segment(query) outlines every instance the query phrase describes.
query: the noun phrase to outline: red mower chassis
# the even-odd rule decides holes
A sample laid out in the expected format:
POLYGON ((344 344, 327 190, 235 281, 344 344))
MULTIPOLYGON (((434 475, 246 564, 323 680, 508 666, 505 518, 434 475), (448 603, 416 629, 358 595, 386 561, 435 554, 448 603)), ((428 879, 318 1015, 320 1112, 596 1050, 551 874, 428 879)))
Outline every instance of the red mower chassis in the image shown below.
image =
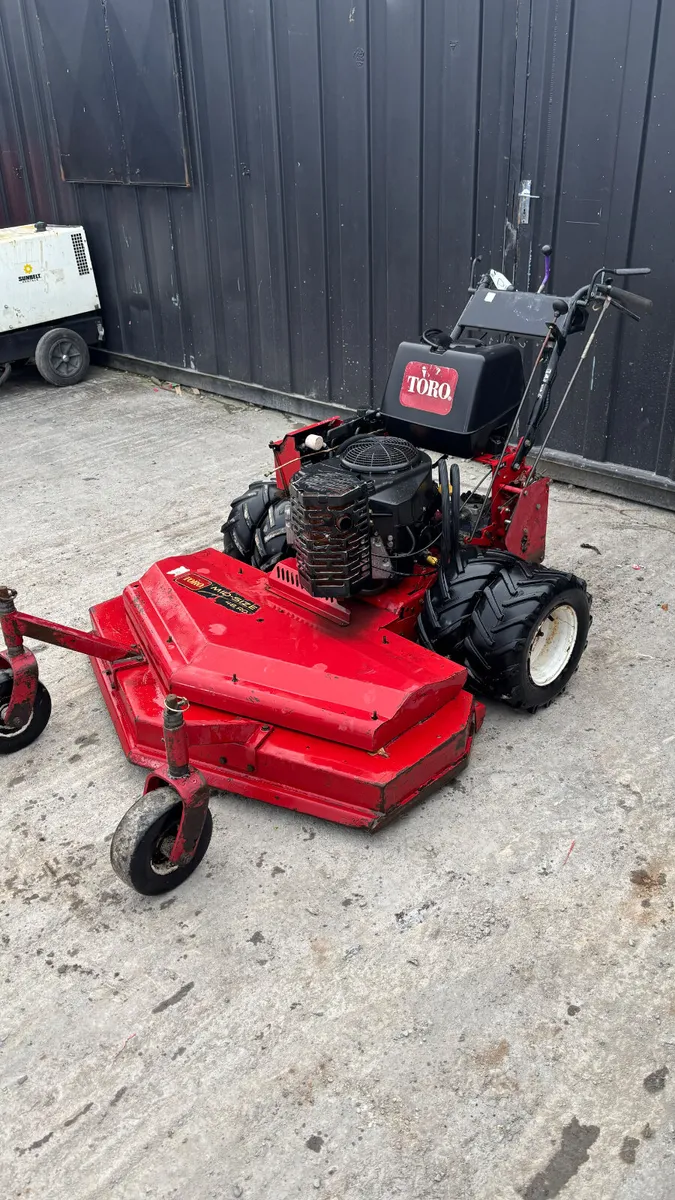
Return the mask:
POLYGON ((125 753, 131 761, 150 769, 145 791, 170 783, 198 820, 180 831, 172 861, 189 854, 200 831, 210 786, 342 823, 374 829, 458 773, 466 765, 474 733, 483 721, 484 709, 464 688, 465 670, 409 640, 430 575, 421 572, 379 595, 344 604, 312 598, 299 586, 293 563, 280 564, 270 576, 210 548, 196 554, 161 560, 117 597, 91 609, 94 636, 15 612, 10 599, 2 619, 19 698, 23 674, 33 695, 37 677, 32 656, 20 643, 23 634, 63 644, 88 654, 125 753), (175 696, 190 702, 184 713, 175 696))

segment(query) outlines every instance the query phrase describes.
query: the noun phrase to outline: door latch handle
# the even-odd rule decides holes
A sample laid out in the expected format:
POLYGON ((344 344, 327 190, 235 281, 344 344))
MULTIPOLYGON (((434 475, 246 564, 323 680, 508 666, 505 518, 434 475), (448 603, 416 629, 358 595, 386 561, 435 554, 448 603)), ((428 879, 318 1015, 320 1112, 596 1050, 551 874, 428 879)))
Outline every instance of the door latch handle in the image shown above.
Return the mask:
POLYGON ((525 179, 521 181, 520 190, 518 194, 518 210, 517 221, 518 225, 525 225, 529 224, 530 218, 530 201, 542 198, 538 195, 535 195, 531 193, 532 179, 525 179))

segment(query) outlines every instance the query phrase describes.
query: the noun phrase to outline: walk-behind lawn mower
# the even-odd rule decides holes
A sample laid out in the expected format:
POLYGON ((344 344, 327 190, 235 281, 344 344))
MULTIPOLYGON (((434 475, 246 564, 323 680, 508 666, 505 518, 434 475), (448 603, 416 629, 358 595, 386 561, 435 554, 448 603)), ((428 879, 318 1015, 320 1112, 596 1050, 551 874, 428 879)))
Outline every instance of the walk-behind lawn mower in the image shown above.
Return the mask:
POLYGON ((570 298, 515 291, 497 271, 482 277, 451 334, 429 329, 421 342, 400 345, 380 407, 345 420, 335 417, 298 430, 273 443, 276 482, 256 482, 234 503, 223 529, 225 553, 212 549, 160 560, 119 596, 91 608, 92 634, 17 612, 12 589, 0 588, 0 614, 8 655, 0 661, 0 751, 8 753, 33 743, 49 721, 51 702, 24 636, 67 647, 88 655, 124 750, 131 761, 149 769, 143 797, 124 815, 112 839, 112 867, 125 882, 146 895, 169 891, 188 877, 203 858, 211 836, 210 791, 226 791, 372 831, 455 776, 465 766, 485 709, 477 696, 493 696, 530 713, 548 704, 564 689, 584 650, 590 623, 590 598, 582 579, 544 566, 549 480, 536 474, 544 439, 528 463, 547 412, 558 362, 570 335, 585 332, 591 310, 600 309, 571 383, 609 306, 648 311, 652 302, 613 286, 613 276, 648 273, 602 269, 570 298), (461 493, 458 465, 448 468, 447 456, 473 459, 485 469, 486 489, 461 493), (541 344, 527 385, 521 346, 528 337, 541 344))

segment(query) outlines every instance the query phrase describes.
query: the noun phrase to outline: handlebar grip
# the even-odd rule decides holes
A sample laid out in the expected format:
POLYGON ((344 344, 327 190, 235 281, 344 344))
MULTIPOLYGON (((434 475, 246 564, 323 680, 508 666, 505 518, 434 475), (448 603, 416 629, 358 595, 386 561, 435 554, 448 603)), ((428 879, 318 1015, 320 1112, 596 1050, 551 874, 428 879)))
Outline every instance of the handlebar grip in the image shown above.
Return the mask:
POLYGON ((646 267, 644 268, 633 268, 611 269, 610 274, 624 277, 640 275, 646 275, 651 273, 651 268, 646 267))
POLYGON ((603 293, 623 304, 630 308, 637 309, 649 314, 653 308, 653 304, 652 300, 647 298, 614 286, 606 286, 601 289, 603 293))

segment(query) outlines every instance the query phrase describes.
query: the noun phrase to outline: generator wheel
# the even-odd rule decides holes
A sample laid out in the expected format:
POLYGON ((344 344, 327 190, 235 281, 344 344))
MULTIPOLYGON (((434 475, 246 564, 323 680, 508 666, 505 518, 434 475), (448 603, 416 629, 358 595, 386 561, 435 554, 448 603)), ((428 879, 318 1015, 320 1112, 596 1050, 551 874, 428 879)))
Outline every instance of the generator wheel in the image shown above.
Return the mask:
POLYGON ((253 558, 253 565, 264 571, 270 572, 280 560, 294 555, 286 540, 286 521, 290 508, 290 501, 282 499, 270 505, 262 522, 255 531, 253 558))
POLYGON ((486 585, 506 562, 510 562, 513 556, 505 551, 493 550, 483 551, 468 549, 461 553, 462 570, 458 571, 451 565, 439 572, 438 579, 425 595, 423 608, 418 619, 418 640, 428 648, 460 664, 464 664, 464 641, 467 625, 477 601, 486 585))
POLYGON ((224 552, 233 558, 251 564, 253 560, 256 530, 264 519, 271 505, 283 499, 283 493, 276 485, 268 481, 255 481, 250 484, 246 492, 232 502, 230 514, 221 528, 224 552))
POLYGON ((534 565, 515 558, 503 565, 487 584, 472 613, 464 643, 465 663, 478 689, 503 700, 513 707, 533 712, 551 703, 564 689, 577 667, 586 645, 591 621, 591 600, 584 581, 572 574, 534 565))
POLYGON ((49 692, 42 683, 38 682, 36 695, 32 713, 28 722, 19 729, 12 729, 4 724, 4 716, 10 701, 13 683, 11 671, 1 671, 0 676, 0 754, 9 754, 22 749, 33 743, 45 729, 51 714, 51 700, 49 692))
POLYGON ((168 786, 158 788, 141 797, 123 816, 112 838, 110 854, 112 868, 123 882, 143 895, 156 895, 175 889, 189 877, 202 861, 211 840, 213 824, 210 810, 207 811, 203 829, 193 857, 187 864, 172 864, 169 857, 179 826, 182 804, 174 790, 168 786))
POLYGON ((45 380, 55 386, 65 386, 79 383, 86 376, 90 363, 89 349, 85 341, 77 332, 65 328, 49 329, 39 340, 35 353, 35 362, 38 370, 45 380))

